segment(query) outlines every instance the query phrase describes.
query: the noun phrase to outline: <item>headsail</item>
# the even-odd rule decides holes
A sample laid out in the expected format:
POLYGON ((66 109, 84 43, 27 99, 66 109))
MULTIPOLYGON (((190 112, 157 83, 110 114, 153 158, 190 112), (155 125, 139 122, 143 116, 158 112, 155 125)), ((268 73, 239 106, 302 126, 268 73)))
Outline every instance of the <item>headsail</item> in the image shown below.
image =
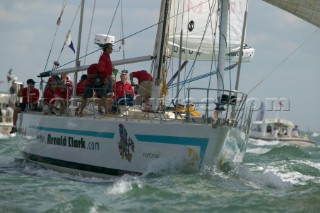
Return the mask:
POLYGON ((320 27, 320 1, 318 0, 262 0, 266 2, 267 2, 292 14, 314 25, 318 27, 320 27))
MULTIPOLYGON (((218 48, 219 44, 218 40, 219 36, 218 27, 218 17, 217 13, 218 7, 218 1, 214 0, 175 0, 172 4, 171 9, 169 41, 169 47, 174 57, 178 57, 180 50, 180 36, 181 30, 183 31, 182 42, 182 54, 183 59, 200 60, 217 60, 218 48)), ((232 61, 238 61, 239 52, 240 48, 244 13, 246 9, 246 0, 230 0, 230 23, 233 23, 228 28, 228 37, 226 38, 228 46, 227 49, 227 54, 232 61)), ((247 46, 243 51, 243 61, 251 61, 255 50, 247 46)))

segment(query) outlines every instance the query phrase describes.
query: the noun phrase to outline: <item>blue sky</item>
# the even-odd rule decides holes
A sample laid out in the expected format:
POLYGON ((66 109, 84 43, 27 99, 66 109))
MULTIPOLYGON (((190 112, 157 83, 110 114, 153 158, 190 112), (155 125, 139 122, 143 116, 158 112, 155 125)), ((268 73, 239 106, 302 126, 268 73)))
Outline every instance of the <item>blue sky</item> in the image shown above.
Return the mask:
MULTIPOLYGON (((255 56, 252 62, 242 65, 242 73, 240 81, 240 90, 248 92, 254 88, 258 82, 264 79, 262 83, 250 93, 250 98, 267 101, 273 98, 280 98, 290 103, 290 108, 287 112, 283 110, 278 113, 280 117, 289 119, 298 124, 302 129, 320 132, 320 115, 318 111, 320 105, 319 90, 320 68, 319 64, 320 58, 320 32, 318 28, 294 16, 260 0, 249 0, 249 6, 246 43, 255 48, 255 56)), ((63 1, 51 0, 1 0, 0 5, 0 81, 4 81, 0 86, 0 91, 8 91, 6 77, 8 70, 12 68, 13 74, 17 76, 19 81, 25 82, 29 78, 39 80, 36 76, 44 70, 56 27, 55 23, 59 15, 63 1)), ((157 22, 160 1, 133 0, 123 0, 123 32, 126 37, 157 22)), ((97 50, 97 46, 93 42, 94 35, 100 33, 107 33, 111 22, 115 7, 118 1, 114 0, 97 0, 96 8, 88 48, 88 53, 97 50)), ((138 35, 132 36, 130 40, 126 40, 125 53, 126 58, 152 54, 155 32, 156 28, 152 28, 138 35)), ((69 0, 64 12, 61 25, 58 30, 47 68, 50 69, 54 60, 58 58, 66 34, 69 29, 79 2, 74 0, 69 0)), ((83 41, 81 45, 81 55, 83 55, 86 48, 92 10, 85 12, 86 18, 83 28, 83 41)), ((65 48, 60 57, 61 64, 74 60, 75 55, 70 49, 65 48)), ((121 27, 118 13, 111 29, 111 33, 120 38, 121 27)), ((149 69, 151 65, 141 64, 133 64, 126 67, 129 71, 140 69, 149 69)), ((74 25, 71 29, 74 44, 77 46, 78 23, 76 20, 74 25)), ((99 56, 99 51, 89 55, 86 59, 86 64, 95 63, 99 56)), ((113 60, 122 59, 123 55, 122 49, 118 51, 119 45, 115 44, 116 51, 111 55, 113 60)), ((88 0, 86 4, 88 8, 92 8, 93 0, 88 0)), ((272 111, 265 115, 275 117, 276 112, 272 111)), ((72 62, 69 66, 74 66, 72 62)))

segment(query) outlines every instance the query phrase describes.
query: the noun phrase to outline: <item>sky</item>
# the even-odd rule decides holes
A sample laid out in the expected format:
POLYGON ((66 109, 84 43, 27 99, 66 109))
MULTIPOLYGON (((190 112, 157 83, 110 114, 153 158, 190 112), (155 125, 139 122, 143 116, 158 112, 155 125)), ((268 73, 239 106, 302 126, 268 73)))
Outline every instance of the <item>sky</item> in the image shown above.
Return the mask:
MULTIPOLYGON (((246 43, 255 49, 255 55, 252 62, 243 64, 242 66, 239 91, 249 92, 249 99, 263 101, 268 104, 273 99, 283 100, 286 105, 280 111, 268 110, 264 117, 273 117, 277 116, 288 119, 299 125, 301 129, 320 133, 320 115, 319 111, 320 101, 320 80, 320 29, 286 12, 260 0, 249 0, 246 43)), ((39 82, 38 74, 52 68, 53 61, 59 59, 60 64, 67 64, 64 68, 74 66, 75 54, 67 47, 60 53, 67 32, 70 28, 73 42, 77 48, 78 18, 72 25, 80 0, 68 0, 63 13, 62 22, 58 28, 55 40, 56 21, 61 12, 63 0, 0 0, 0 83, 0 91, 8 91, 7 74, 10 68, 19 81, 24 82, 31 77, 37 82, 39 82)), ((112 22, 114 13, 118 0, 97 0, 90 35, 89 31, 91 21, 93 0, 86 0, 86 7, 91 9, 85 12, 80 56, 85 55, 86 45, 89 55, 81 60, 81 64, 97 63, 100 53, 97 46, 93 42, 95 34, 108 33, 115 35, 117 40, 120 36, 120 31, 125 37, 130 36, 122 48, 117 42, 114 47, 114 52, 111 56, 112 60, 148 55, 152 54, 155 37, 156 28, 152 27, 139 34, 135 33, 156 23, 158 18, 160 1, 133 0, 122 0, 123 22, 121 26, 119 11, 112 22)), ((150 69, 150 65, 146 63, 125 65, 129 71, 141 69, 150 69)), ((202 84, 201 80, 193 84, 202 84)))

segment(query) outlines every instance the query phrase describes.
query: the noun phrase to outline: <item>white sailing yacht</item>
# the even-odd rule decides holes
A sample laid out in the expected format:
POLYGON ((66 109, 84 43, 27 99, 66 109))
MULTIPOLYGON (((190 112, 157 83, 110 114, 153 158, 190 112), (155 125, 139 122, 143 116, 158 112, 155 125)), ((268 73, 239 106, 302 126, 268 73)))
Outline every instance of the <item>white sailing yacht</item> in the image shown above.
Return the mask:
MULTIPOLYGON (((254 51, 244 44, 245 32, 244 28, 247 4, 247 0, 191 0, 187 1, 162 0, 155 46, 152 56, 112 61, 114 65, 138 62, 151 59, 153 79, 152 94, 149 102, 150 110, 146 110, 139 106, 125 106, 119 115, 100 117, 94 113, 83 117, 77 117, 71 114, 59 116, 49 116, 39 112, 30 112, 20 113, 17 125, 20 134, 24 135, 24 140, 21 146, 21 151, 26 159, 58 171, 84 175, 101 177, 122 175, 127 173, 140 175, 149 172, 156 172, 159 168, 163 170, 175 165, 196 169, 200 169, 206 166, 218 166, 225 162, 241 162, 245 152, 251 120, 251 111, 246 109, 246 95, 238 90, 241 61, 250 61, 254 51), (203 103, 206 107, 202 116, 192 116, 187 110, 185 115, 178 115, 177 100, 173 109, 166 107, 166 103, 164 88, 168 79, 169 58, 178 56, 177 89, 176 98, 183 87, 186 91, 186 109, 190 107, 190 101, 193 96, 204 96, 203 103), (194 62, 208 59, 211 61, 218 60, 218 62, 207 63, 210 74, 216 73, 216 89, 209 86, 202 88, 186 88, 185 84, 180 86, 180 73, 189 59, 194 62), (224 77, 224 67, 233 66, 234 60, 238 68, 236 85, 227 89, 224 77), (209 107, 212 102, 215 106, 213 110, 209 107)), ((69 72, 76 72, 88 69, 88 66, 78 66, 71 69, 52 70, 40 74, 41 77, 69 72)), ((81 0, 81 18, 83 18, 84 0, 81 0)), ((212 78, 209 82, 215 82, 212 78)))

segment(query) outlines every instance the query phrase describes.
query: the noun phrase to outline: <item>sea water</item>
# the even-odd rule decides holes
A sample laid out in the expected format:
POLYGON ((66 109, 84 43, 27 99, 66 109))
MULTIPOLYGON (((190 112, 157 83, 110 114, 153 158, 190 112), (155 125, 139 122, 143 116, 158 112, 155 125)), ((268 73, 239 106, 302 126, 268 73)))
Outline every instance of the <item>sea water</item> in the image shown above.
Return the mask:
POLYGON ((236 166, 224 166, 219 169, 207 167, 200 171, 187 172, 176 168, 162 173, 143 175, 138 177, 127 175, 108 179, 88 178, 66 174, 58 173, 24 161, 19 150, 21 139, 19 135, 15 137, 0 137, 0 213, 23 212, 29 213, 44 212, 74 212, 78 213, 85 212, 113 212, 118 213, 132 212, 136 213, 145 212, 193 212, 313 212, 320 212, 320 136, 311 138, 317 141, 317 147, 304 147, 284 146, 277 142, 266 143, 258 140, 249 142, 243 162, 236 166))

